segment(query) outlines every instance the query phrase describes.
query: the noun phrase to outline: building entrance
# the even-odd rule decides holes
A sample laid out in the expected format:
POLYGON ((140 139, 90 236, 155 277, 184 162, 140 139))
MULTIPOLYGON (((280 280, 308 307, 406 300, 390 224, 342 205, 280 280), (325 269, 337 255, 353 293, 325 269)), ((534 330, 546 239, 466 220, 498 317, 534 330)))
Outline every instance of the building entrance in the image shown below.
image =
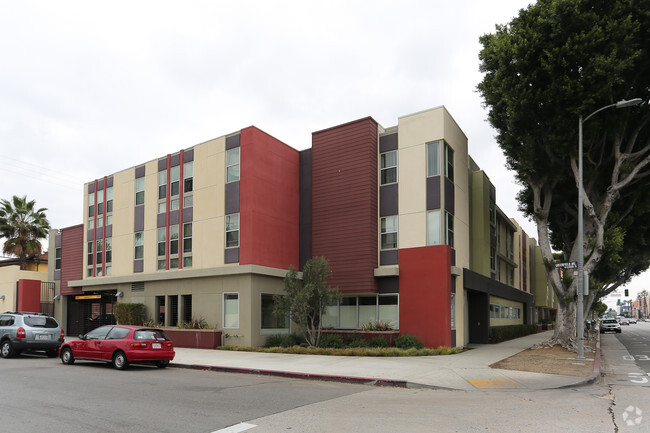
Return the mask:
POLYGON ((81 295, 72 296, 68 296, 68 309, 66 334, 72 336, 86 333, 100 326, 108 324, 114 324, 113 307, 115 300, 116 290, 111 291, 93 292, 87 292, 81 295))

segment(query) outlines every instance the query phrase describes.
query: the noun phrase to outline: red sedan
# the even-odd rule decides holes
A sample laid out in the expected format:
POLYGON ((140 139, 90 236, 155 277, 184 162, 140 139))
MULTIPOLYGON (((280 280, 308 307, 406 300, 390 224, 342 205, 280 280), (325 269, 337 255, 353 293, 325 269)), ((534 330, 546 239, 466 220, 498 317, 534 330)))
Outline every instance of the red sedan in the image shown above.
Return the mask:
POLYGON ((64 342, 59 349, 59 353, 62 363, 68 365, 72 364, 77 360, 88 360, 112 363, 115 368, 122 370, 128 368, 130 363, 153 362, 158 368, 165 368, 175 356, 173 343, 162 330, 139 326, 115 325, 107 325, 95 329, 84 335, 80 335, 78 340, 64 342))

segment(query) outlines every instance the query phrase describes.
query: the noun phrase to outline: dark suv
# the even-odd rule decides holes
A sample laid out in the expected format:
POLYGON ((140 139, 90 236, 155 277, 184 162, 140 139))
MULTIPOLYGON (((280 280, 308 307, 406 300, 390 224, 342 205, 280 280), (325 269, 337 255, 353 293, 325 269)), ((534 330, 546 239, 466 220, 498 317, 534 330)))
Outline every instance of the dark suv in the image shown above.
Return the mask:
POLYGON ((23 312, 6 312, 0 314, 0 355, 4 358, 9 358, 18 354, 24 351, 45 351, 49 357, 56 357, 60 346, 64 340, 64 332, 56 320, 48 314, 23 312))

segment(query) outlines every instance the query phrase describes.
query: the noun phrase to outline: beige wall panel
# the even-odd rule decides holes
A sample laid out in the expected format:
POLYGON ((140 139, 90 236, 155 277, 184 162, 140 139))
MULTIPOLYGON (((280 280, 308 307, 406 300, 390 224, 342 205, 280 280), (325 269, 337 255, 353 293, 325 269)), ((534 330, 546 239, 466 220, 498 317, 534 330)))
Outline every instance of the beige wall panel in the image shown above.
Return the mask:
MULTIPOLYGON (((145 229, 143 233, 144 237, 143 273, 152 273, 157 272, 157 232, 154 228, 149 230, 145 229)), ((133 260, 133 252, 131 255, 131 260, 133 260)))
MULTIPOLYGON (((399 210, 400 214, 408 214, 416 212, 426 212, 426 146, 423 144, 398 150, 398 190, 399 210)), ((423 231, 422 235, 426 235, 423 231)))
POLYGON ((211 268, 224 266, 225 233, 224 218, 220 217, 206 220, 194 221, 193 228, 193 268, 197 269, 202 268, 211 268))
POLYGON ((405 214, 399 214, 398 244, 400 249, 426 246, 426 212, 417 212, 419 213, 405 214))
POLYGON ((440 107, 398 118, 398 132, 399 148, 408 147, 443 138, 444 134, 444 121, 443 117, 444 107, 440 107))
POLYGON ((158 159, 148 162, 145 166, 145 209, 144 226, 145 230, 155 230, 157 223, 158 195, 158 159))
POLYGON ((469 181, 466 171, 469 166, 468 141, 465 135, 448 112, 444 109, 444 139, 453 149, 455 153, 454 158, 454 165, 455 171, 454 182, 457 188, 468 194, 469 186, 469 181))
POLYGON ((135 176, 134 169, 129 169, 117 173, 113 175, 113 194, 114 198, 113 209, 112 246, 113 251, 112 260, 112 276, 118 276, 129 275, 133 273, 133 232, 134 216, 135 194, 135 176))

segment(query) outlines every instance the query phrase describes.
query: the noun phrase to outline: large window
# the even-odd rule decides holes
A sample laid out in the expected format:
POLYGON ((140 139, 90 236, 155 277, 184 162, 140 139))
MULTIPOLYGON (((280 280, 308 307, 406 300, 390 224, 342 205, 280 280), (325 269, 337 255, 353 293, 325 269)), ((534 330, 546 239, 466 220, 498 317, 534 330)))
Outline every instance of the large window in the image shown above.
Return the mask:
POLYGON ((87 242, 87 274, 88 278, 93 276, 94 252, 94 241, 91 241, 87 242))
POLYGON ((453 150, 449 145, 445 143, 445 176, 453 182, 454 180, 454 154, 453 150))
POLYGON ((184 164, 183 172, 184 182, 184 195, 193 191, 193 160, 184 164))
POLYGON ((397 151, 389 151, 391 152, 382 153, 380 156, 380 160, 381 164, 380 171, 381 185, 391 184, 397 182, 397 151))
POLYGON ((445 243, 451 247, 453 248, 454 246, 454 219, 453 215, 449 213, 445 213, 446 217, 446 236, 445 243))
POLYGON ((270 294, 261 294, 261 328, 262 334, 284 334, 289 333, 290 324, 289 315, 288 313, 282 316, 273 315, 274 301, 274 295, 270 294))
POLYGON ((427 245, 437 245, 441 244, 441 214, 440 210, 433 210, 427 212, 427 245))
POLYGON ((112 238, 108 236, 105 240, 104 246, 105 252, 105 275, 110 276, 112 273, 112 238))
POLYGON ((55 270, 60 270, 61 268, 61 248, 56 248, 55 251, 55 270))
POLYGON ((392 295, 362 296, 343 296, 340 302, 336 302, 326 308, 322 321, 323 326, 341 329, 358 329, 365 323, 379 321, 390 324, 393 329, 399 329, 399 317, 398 294, 392 295))
POLYGON ((111 186, 106 189, 106 213, 112 213, 113 209, 113 187, 111 186))
POLYGON ((440 175, 440 166, 441 168, 440 159, 440 145, 441 141, 434 141, 426 144, 427 162, 427 175, 428 177, 440 175))
POLYGON ((166 270, 166 228, 162 227, 163 228, 158 228, 157 233, 157 254, 158 258, 157 263, 157 270, 166 270))
POLYGON ((145 179, 146 178, 142 177, 141 178, 137 178, 135 184, 135 203, 136 205, 140 205, 144 204, 145 192, 145 179))
POLYGON ((451 329, 454 330, 456 329, 456 318, 455 297, 455 293, 451 293, 451 329))
POLYGON ((192 267, 192 255, 191 257, 192 249, 192 223, 184 223, 183 226, 183 267, 192 267))
POLYGON ((239 247, 239 213, 234 214, 226 215, 226 225, 225 229, 226 239, 226 248, 232 248, 239 247))
POLYGON ((239 328, 239 293, 224 293, 223 298, 223 328, 239 328))
POLYGON ((398 245, 398 216, 389 216, 381 218, 381 249, 384 250, 397 249, 398 245))
POLYGON ((226 151, 226 183, 238 181, 240 180, 240 148, 238 147, 226 151))
POLYGON ((90 218, 94 218, 94 210, 95 198, 95 194, 93 193, 89 193, 88 198, 88 217, 90 218))
POLYGON ((164 199, 166 198, 167 182, 167 172, 168 171, 165 170, 158 172, 158 198, 159 200, 164 199))
POLYGON ((170 168, 170 193, 171 197, 178 196, 180 191, 180 166, 175 166, 170 168))
POLYGON ((103 256, 103 240, 98 238, 95 242, 95 268, 96 266, 95 272, 95 276, 102 276, 103 274, 102 270, 103 256))
POLYGON ((97 215, 103 215, 104 211, 104 190, 101 190, 97 191, 97 215))
POLYGON ((144 233, 141 231, 135 233, 134 246, 134 260, 143 259, 144 255, 144 233))

